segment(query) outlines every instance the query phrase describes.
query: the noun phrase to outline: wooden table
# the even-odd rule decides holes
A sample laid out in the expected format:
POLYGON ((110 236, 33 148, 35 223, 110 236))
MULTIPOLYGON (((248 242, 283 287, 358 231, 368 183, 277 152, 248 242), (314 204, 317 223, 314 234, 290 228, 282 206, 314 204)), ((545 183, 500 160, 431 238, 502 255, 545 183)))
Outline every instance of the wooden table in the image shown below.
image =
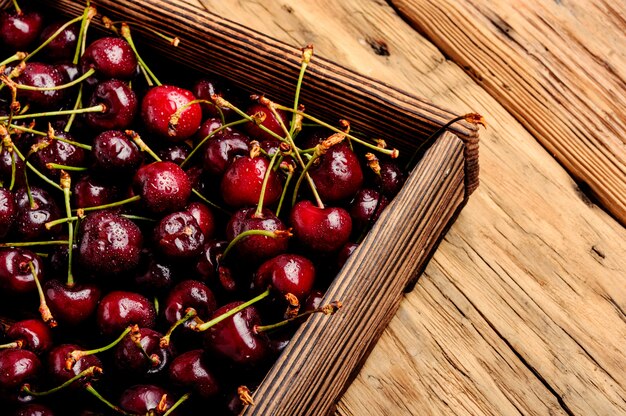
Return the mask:
POLYGON ((618 415, 626 413, 626 187, 626 2, 603 0, 546 1, 534 0, 404 0, 377 1, 355 0, 263 1, 241 0, 201 0, 212 11, 297 46, 313 43, 318 54, 462 113, 477 111, 485 116, 490 126, 481 135, 481 184, 439 248, 413 292, 409 293, 363 368, 337 406, 337 415, 534 414, 618 415))

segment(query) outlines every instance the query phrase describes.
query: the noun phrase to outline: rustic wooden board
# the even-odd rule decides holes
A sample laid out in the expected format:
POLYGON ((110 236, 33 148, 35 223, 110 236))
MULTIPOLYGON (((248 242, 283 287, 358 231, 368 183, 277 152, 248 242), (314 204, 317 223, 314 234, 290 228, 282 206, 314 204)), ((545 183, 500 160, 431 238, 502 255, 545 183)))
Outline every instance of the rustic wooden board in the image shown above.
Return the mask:
MULTIPOLYGON (((461 113, 473 110, 487 114, 490 126, 481 140, 481 185, 448 234, 414 291, 406 299, 365 365, 336 408, 339 415, 486 414, 622 414, 626 413, 623 345, 626 338, 626 288, 623 282, 626 265, 626 230, 589 201, 566 172, 507 109, 413 29, 388 4, 360 0, 293 2, 213 1, 203 1, 215 12, 296 45, 315 43, 317 53, 396 86, 430 98, 461 113)), ((578 13, 579 19, 600 22, 603 15, 588 1, 578 3, 588 14, 578 13)), ((545 129, 553 125, 548 120, 538 119, 545 129)), ((623 118, 624 110, 614 112, 623 118)))

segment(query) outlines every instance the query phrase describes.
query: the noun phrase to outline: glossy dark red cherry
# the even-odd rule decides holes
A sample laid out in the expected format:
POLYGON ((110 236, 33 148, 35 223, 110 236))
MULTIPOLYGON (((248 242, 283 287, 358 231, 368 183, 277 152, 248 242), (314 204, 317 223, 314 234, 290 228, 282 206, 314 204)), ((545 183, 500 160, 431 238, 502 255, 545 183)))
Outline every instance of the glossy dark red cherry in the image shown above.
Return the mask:
POLYGON ((195 309, 199 317, 203 320, 208 320, 217 307, 217 303, 212 291, 203 283, 195 280, 185 280, 176 285, 170 292, 165 302, 164 316, 169 325, 173 324, 185 316, 187 308, 191 308, 195 309))
POLYGON ((180 142, 182 143, 173 144, 164 148, 159 150, 157 154, 163 161, 167 161, 172 162, 179 165, 189 156, 192 150, 189 145, 184 142, 180 142))
POLYGON ((193 216, 197 223, 200 228, 205 240, 206 241, 214 235, 216 226, 215 222, 215 218, 210 208, 206 205, 202 203, 198 202, 192 202, 187 206, 186 211, 193 216))
POLYGON ((257 270, 253 278, 253 289, 260 292, 270 287, 281 295, 285 295, 289 293, 295 295, 301 302, 304 301, 311 291, 315 282, 315 268, 313 264, 310 260, 303 256, 295 254, 282 254, 271 259, 262 264, 257 270))
POLYGON ((165 261, 158 256, 151 250, 144 250, 140 264, 134 277, 134 282, 139 291, 144 294, 154 295, 163 293, 169 290, 174 285, 176 274, 176 270, 170 263, 165 261))
POLYGON ((377 220, 381 213, 389 203, 388 199, 384 195, 382 196, 375 190, 366 188, 358 191, 350 205, 350 213, 353 223, 353 229, 356 231, 362 231, 372 223, 377 220))
POLYGON ((72 196, 73 198, 72 207, 77 208, 84 208, 98 206, 111 203, 117 201, 119 198, 119 190, 113 185, 105 183, 100 179, 89 175, 86 175, 81 177, 76 181, 72 183, 72 196))
POLYGON ((344 244, 348 242, 352 229, 352 221, 347 211, 338 207, 332 207, 320 208, 314 205, 311 201, 304 200, 297 203, 292 209, 290 216, 290 222, 293 228, 294 235, 302 245, 312 250, 319 252, 331 252, 338 251, 344 244))
POLYGON ((48 192, 41 188, 32 185, 30 188, 33 203, 32 206, 26 188, 20 188, 16 190, 14 194, 16 203, 18 207, 15 229, 18 235, 25 241, 34 241, 47 239, 57 234, 62 230, 60 225, 47 229, 45 223, 61 218, 61 214, 58 205, 48 192))
MULTIPOLYGON (((163 388, 155 385, 142 384, 133 386, 125 390, 122 394, 119 402, 122 409, 134 415, 162 415, 175 403, 174 396, 163 388), (165 401, 163 399, 165 395, 165 401)), ((174 416, 178 414, 176 410, 169 415, 174 416)))
MULTIPOLYGON (((229 205, 236 208, 256 206, 259 201, 263 183, 265 176, 270 164, 267 158, 261 156, 255 157, 243 156, 235 159, 227 168, 221 182, 221 191, 224 201, 229 205)), ((282 182, 278 174, 271 169, 263 200, 263 206, 270 206, 277 203, 282 193, 283 187, 282 182)))
MULTIPOLYGON (((45 88, 56 87, 68 83, 64 73, 55 66, 37 62, 29 62, 23 71, 16 79, 17 83, 32 87, 45 88)), ((34 90, 18 89, 18 100, 23 106, 27 103, 47 109, 56 109, 62 102, 65 98, 65 89, 49 90, 34 90)))
POLYGON ((350 199, 360 189, 363 183, 363 174, 359 160, 347 143, 340 143, 331 147, 324 155, 320 156, 319 161, 309 172, 315 184, 317 190, 322 200, 326 203, 332 203, 350 199))
POLYGON ((17 390, 27 382, 37 378, 41 370, 41 362, 34 352, 24 349, 8 349, 4 350, 0 350, 0 390, 17 390))
POLYGON ((137 62, 135 54, 129 44, 123 38, 109 37, 105 37, 96 40, 89 44, 81 58, 80 63, 83 73, 94 67, 96 71, 96 77, 103 79, 109 79, 113 78, 120 79, 130 79, 136 74, 137 62))
MULTIPOLYGON (((42 51, 50 60, 56 61, 69 60, 73 57, 78 39, 79 26, 76 24, 72 24, 64 29, 53 39, 46 45, 42 51)), ((39 40, 41 44, 48 39, 66 23, 59 21, 58 22, 54 22, 46 26, 41 33, 39 40)))
POLYGON ((54 412, 49 408, 41 404, 33 403, 27 403, 29 404, 24 404, 19 407, 13 415, 14 416, 55 416, 54 412))
POLYGON ((339 252, 337 256, 337 269, 342 269, 345 264, 349 258, 360 245, 356 243, 348 242, 342 248, 339 252))
POLYGON ((138 226, 130 220, 112 212, 97 212, 87 216, 81 225, 81 239, 78 247, 79 263, 86 269, 97 275, 109 278, 116 274, 133 270, 139 263, 141 251, 143 246, 143 236, 138 226))
POLYGON ((0 239, 6 237, 12 229, 16 220, 17 214, 17 205, 14 198, 13 194, 6 188, 0 188, 0 239))
POLYGON ((138 105, 138 101, 135 93, 125 82, 115 79, 110 79, 102 82, 98 84, 89 99, 89 106, 94 106, 102 104, 106 107, 104 112, 94 112, 88 113, 85 117, 86 122, 90 127, 101 130, 123 129, 129 127, 134 120, 137 113, 138 105))
POLYGON ((204 236, 194 217, 186 211, 172 213, 164 217, 155 228, 154 233, 154 240, 159 251, 169 259, 174 260, 182 260, 196 257, 201 253, 204 243, 204 236))
POLYGON ((124 374, 151 376, 159 374, 168 368, 173 354, 170 347, 160 347, 160 341, 163 335, 157 331, 147 328, 140 328, 138 336, 139 342, 145 353, 140 350, 129 334, 118 344, 115 350, 115 364, 124 374), (146 354, 153 359, 148 359, 145 354, 146 354))
POLYGON ((43 17, 41 13, 37 11, 32 11, 22 10, 20 14, 14 10, 12 11, 3 11, 0 15, 0 45, 12 52, 20 51, 29 52, 29 49, 37 39, 43 27, 43 17))
POLYGON ((200 126, 202 119, 202 111, 199 103, 191 103, 196 100, 191 92, 176 86, 168 85, 164 85, 151 88, 142 100, 141 109, 142 118, 146 127, 150 132, 174 142, 182 141, 193 136, 200 126), (175 114, 178 116, 176 120, 171 119, 175 114))
POLYGON ((134 177, 133 184, 135 190, 141 197, 142 203, 151 211, 157 213, 164 213, 182 210, 186 205, 191 192, 191 184, 185 172, 177 165, 171 162, 154 162, 150 164, 142 166, 136 173, 134 177))
POLYGON ((380 161, 380 175, 375 175, 375 180, 380 189, 381 193, 389 198, 393 198, 400 190, 406 180, 406 176, 400 167, 395 162, 387 161, 380 161))
MULTIPOLYGON (((285 137, 285 132, 281 126, 278 117, 277 119, 268 107, 259 103, 251 105, 246 112, 250 116, 262 114, 265 118, 261 125, 268 129, 280 137, 285 137)), ((256 123, 248 122, 245 126, 246 131, 253 140, 262 141, 277 141, 280 140, 262 129, 256 123)), ((283 111, 279 110, 277 112, 288 130, 289 126, 286 115, 283 111)))
POLYGON ((181 354, 173 360, 168 370, 169 380, 176 385, 186 390, 190 390, 204 399, 214 397, 219 393, 220 389, 218 380, 214 375, 209 365, 209 361, 205 356, 204 351, 200 349, 196 349, 181 354))
POLYGON ((108 130, 95 137, 92 145, 93 165, 93 169, 105 176, 123 177, 134 173, 141 164, 143 160, 143 155, 137 146, 124 132, 117 130, 108 130))
MULTIPOLYGON (((215 325, 206 331, 204 341, 205 348, 235 364, 246 367, 260 364, 269 357, 271 350, 269 339, 265 333, 256 331, 255 326, 261 324, 260 316, 255 306, 250 306, 215 325)), ((212 319, 222 315, 243 303, 238 301, 230 303, 221 307, 214 312, 212 319)))
POLYGON ((5 248, 0 250, 0 287, 7 292, 12 294, 33 292, 37 288, 29 265, 32 262, 37 276, 40 281, 43 279, 43 266, 40 257, 33 252, 29 250, 21 248, 5 248))
POLYGON ((48 305, 55 319, 62 324, 74 326, 82 323, 94 315, 97 306, 101 296, 101 291, 99 287, 94 284, 88 283, 79 283, 69 286, 56 279, 52 279, 45 283, 44 288, 44 295, 48 305))
MULTIPOLYGON (((238 259, 245 261, 249 265, 256 265, 263 261, 283 253, 287 251, 289 239, 286 236, 282 237, 274 238, 262 235, 250 235, 242 239, 233 247, 238 259)), ((231 241, 240 234, 244 232, 254 230, 273 231, 287 231, 286 225, 268 209, 263 209, 260 216, 255 216, 256 208, 244 208, 235 212, 232 216, 226 227, 226 238, 231 241)))
POLYGON ((153 305, 148 299, 141 295, 133 292, 119 291, 113 291, 104 296, 99 305, 96 313, 98 326, 101 332, 105 335, 110 336, 119 334, 131 324, 136 324, 143 328, 153 328, 155 324, 156 312, 153 305))
MULTIPOLYGON (((226 119, 237 113, 226 107, 220 107, 219 109, 214 105, 213 96, 223 96, 224 90, 228 91, 228 87, 226 87, 221 83, 215 80, 205 79, 199 79, 193 86, 191 92, 199 99, 209 101, 210 103, 202 102, 201 106, 205 117, 220 117, 220 110, 226 119)), ((229 95, 229 100, 233 95, 229 95)))
POLYGON ((207 172, 218 176, 223 174, 230 163, 234 160, 236 156, 244 156, 249 154, 250 150, 248 137, 232 129, 226 129, 217 133, 205 144, 203 154, 203 167, 207 172))
POLYGON ((29 350, 37 354, 40 354, 50 349, 53 344, 52 333, 49 326, 39 319, 29 319, 16 322, 11 325, 7 331, 6 336, 13 341, 21 341, 22 345, 21 348, 29 350))
MULTIPOLYGON (((55 139, 50 140, 46 137, 41 137, 33 144, 39 149, 30 155, 29 159, 38 169, 49 177, 58 181, 60 174, 60 169, 48 168, 46 164, 51 163, 68 166, 81 167, 85 166, 86 154, 85 150, 79 147, 61 140, 55 139)), ((69 132, 58 131, 55 136, 72 141, 77 141, 69 132)))
MULTIPOLYGON (((48 354, 47 361, 47 372, 57 384, 65 382, 84 371, 93 366, 102 368, 102 363, 96 355, 89 355, 79 358, 68 370, 67 365, 67 360, 70 354, 74 351, 82 351, 86 349, 74 344, 61 344, 53 348, 48 354)), ((78 389, 83 385, 84 381, 77 381, 69 388, 78 389)))

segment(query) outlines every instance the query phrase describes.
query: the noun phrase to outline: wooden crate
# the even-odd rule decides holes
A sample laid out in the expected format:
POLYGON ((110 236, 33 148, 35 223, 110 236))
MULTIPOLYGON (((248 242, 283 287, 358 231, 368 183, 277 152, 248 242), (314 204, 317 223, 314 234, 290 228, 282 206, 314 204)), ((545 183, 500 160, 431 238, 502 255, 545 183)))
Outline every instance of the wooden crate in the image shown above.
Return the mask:
MULTIPOLYGON (((410 175, 403 189, 381 216, 369 234, 327 290, 326 300, 342 300, 344 308, 331 319, 323 316, 313 316, 304 323, 254 394, 255 405, 244 410, 245 415, 322 415, 330 412, 395 312, 405 290, 413 285, 442 238, 478 184, 478 132, 472 125, 462 122, 454 125, 432 143, 410 175)), ((291 102, 300 68, 300 50, 210 13, 182 0, 99 0, 93 4, 111 19, 142 22, 133 29, 149 40, 155 37, 146 27, 179 36, 181 43, 178 48, 162 46, 159 53, 198 70, 216 74, 249 91, 264 93, 278 102, 291 102)), ((301 98, 308 112, 326 120, 349 119, 354 128, 372 137, 382 138, 407 155, 422 145, 428 136, 456 115, 429 102, 347 69, 322 57, 314 57, 305 77, 301 98)), ((67 14, 76 15, 82 11, 83 3, 70 0, 45 0, 49 5, 67 14)), ((163 45, 163 41, 154 41, 154 48, 163 45)))

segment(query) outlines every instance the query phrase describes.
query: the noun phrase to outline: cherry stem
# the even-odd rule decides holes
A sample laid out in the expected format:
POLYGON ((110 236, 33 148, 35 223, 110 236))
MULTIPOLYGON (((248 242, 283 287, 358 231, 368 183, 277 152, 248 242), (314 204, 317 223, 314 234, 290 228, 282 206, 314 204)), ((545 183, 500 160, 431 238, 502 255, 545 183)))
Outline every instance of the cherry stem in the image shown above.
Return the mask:
POLYGON ((21 349, 23 345, 24 342, 22 340, 18 340, 13 342, 1 345, 0 344, 0 349, 21 349))
POLYGON ((11 124, 10 128, 24 132, 46 137, 66 143, 90 151, 92 148, 92 146, 74 141, 55 135, 51 135, 48 133, 32 129, 27 127, 11 124))
POLYGON ((141 336, 139 332, 135 333, 131 333, 130 335, 131 339, 135 346, 139 349, 142 354, 151 364, 154 367, 158 366, 161 362, 157 354, 153 354, 152 356, 148 354, 141 344, 141 336))
MULTIPOLYGON (((50 179, 42 173, 29 162, 19 150, 16 146, 13 146, 9 138, 5 137, 3 141, 4 144, 10 143, 14 151, 30 170, 38 176, 47 183, 56 188, 62 190, 59 184, 56 183, 50 179)), ((32 207, 32 201, 31 204, 32 207)))
POLYGON ((296 90, 294 100, 292 120, 290 128, 289 133, 292 137, 296 131, 298 117, 297 112, 299 105, 299 99, 304 76, 307 68, 312 56, 313 52, 313 45, 307 45, 303 50, 301 67, 299 77, 296 86, 296 90))
POLYGON ((127 214, 123 214, 120 216, 133 220, 138 220, 145 221, 156 222, 157 220, 151 218, 135 215, 127 214))
POLYGON ((258 333, 262 332, 269 331, 282 327, 294 321, 315 313, 322 313, 326 315, 331 315, 335 313, 344 305, 339 301, 334 301, 330 303, 312 310, 306 311, 288 319, 283 320, 273 324, 267 325, 254 325, 254 331, 258 333))
MULTIPOLYGON (((79 109, 53 111, 49 112, 36 113, 26 114, 21 114, 13 116, 13 120, 22 119, 26 119, 42 117, 62 116, 67 115, 75 114, 96 113, 98 112, 103 113, 106 111, 106 107, 103 103, 95 106, 79 109)), ((0 121, 4 121, 9 119, 9 116, 0 116, 0 121)))
POLYGON ((273 171, 272 167, 273 167, 277 157, 281 151, 277 150, 272 157, 266 171, 264 176, 257 206, 256 210, 254 214, 254 217, 258 218, 262 216, 262 212, 264 199, 268 182, 270 175, 273 171))
POLYGON ((17 14, 20 15, 22 14, 22 11, 18 4, 17 0, 12 0, 12 2, 16 11, 17 14))
POLYGON ((122 22, 121 27, 121 33, 122 37, 126 40, 135 54, 137 58, 139 64, 141 68, 142 68, 146 71, 157 86, 161 86, 162 84, 146 64, 140 56, 134 43, 130 32, 130 28, 126 22, 122 22))
POLYGON ((23 84, 16 84, 16 87, 19 89, 34 91, 46 91, 61 90, 75 85, 81 82, 96 72, 94 68, 90 68, 89 70, 79 77, 74 80, 69 82, 65 84, 60 85, 51 87, 39 87, 31 86, 23 84))
MULTIPOLYGON (((82 101, 83 85, 82 83, 79 87, 76 100, 72 109, 77 110, 82 107, 82 101)), ((69 132, 74 121, 76 117, 76 113, 72 113, 74 114, 71 114, 68 120, 64 129, 65 132, 69 132)), ((86 146, 88 145, 84 145, 82 146, 86 146)), ((87 149, 90 150, 92 149, 87 149)))
POLYGON ((81 172, 87 171, 89 169, 86 167, 79 167, 64 165, 59 164, 55 163, 47 163, 46 166, 49 169, 53 169, 70 171, 81 172))
POLYGON ((74 212, 82 211, 84 212, 101 210, 120 206, 138 201, 141 199, 141 195, 135 195, 135 196, 119 201, 107 204, 77 209, 71 210, 74 212))
POLYGON ((182 168, 207 141, 218 133, 226 129, 249 121, 245 119, 241 119, 227 124, 224 124, 218 128, 214 130, 201 141, 196 145, 187 158, 182 162, 178 165, 182 168))
POLYGON ((62 218, 52 221, 45 223, 45 228, 49 230, 55 226, 61 224, 67 223, 69 222, 78 220, 79 216, 69 216, 71 217, 62 218))
POLYGON ((88 383, 85 386, 85 390, 87 391, 99 400, 108 407, 119 414, 126 416, 136 416, 125 411, 118 406, 115 405, 103 397, 100 393, 95 390, 92 385, 88 383))
POLYGON ((269 296, 271 292, 270 287, 264 291, 264 292, 248 301, 243 303, 219 316, 213 319, 195 327, 193 329, 198 332, 202 332, 245 309, 250 306, 269 296))
POLYGON ((32 275, 35 282, 40 300, 39 312, 40 312, 43 321, 49 325, 52 328, 56 327, 57 323, 54 318, 48 306, 47 305, 43 291, 34 266, 32 262, 28 263, 32 275))
MULTIPOLYGON (((72 267, 74 232, 74 224, 72 221, 68 221, 68 260, 67 283, 67 287, 72 287, 74 283, 72 267)), ((71 218, 71 206, 70 202, 71 186, 71 179, 68 173, 62 170, 61 175, 60 183, 63 190, 65 207, 67 216, 71 218)))
POLYGON ((286 230, 273 230, 275 231, 253 229, 251 230, 247 230, 239 234, 234 238, 230 242, 224 251, 221 257, 221 260, 224 261, 228 254, 236 244, 240 242, 243 239, 250 236, 263 236, 271 238, 281 238, 290 237, 291 233, 286 230))
POLYGON ((173 411, 187 400, 190 398, 191 394, 190 391, 179 398, 172 406, 172 407, 167 410, 162 416, 169 416, 173 411))
MULTIPOLYGON (((321 120, 302 111, 296 111, 295 113, 304 117, 314 122, 323 127, 325 127, 337 133, 345 134, 345 136, 351 140, 380 153, 386 154, 393 158, 397 158, 399 155, 398 149, 386 149, 373 144, 345 132, 321 120)), ((286 111, 293 112, 295 111, 293 109, 279 104, 275 104, 275 108, 286 111)))
POLYGON ((69 353, 67 357, 65 365, 68 370, 72 368, 79 360, 86 356, 97 354, 108 350, 116 346, 120 342, 132 331, 137 334, 139 333, 139 329, 137 325, 131 325, 124 330, 119 337, 112 342, 105 346, 96 349, 88 350, 75 350, 69 353))
POLYGON ((81 21, 81 25, 79 29, 79 33, 77 42, 76 49, 73 60, 73 65, 77 65, 82 54, 83 39, 86 38, 86 33, 89 25, 88 21, 92 18, 93 11, 90 6, 90 2, 91 1, 87 0, 85 8, 82 15, 78 17, 81 21))
POLYGON ((28 384, 24 385, 21 390, 24 393, 37 397, 46 396, 57 392, 64 389, 72 384, 77 381, 85 378, 89 378, 89 379, 97 377, 102 374, 102 368, 95 366, 91 366, 68 380, 60 385, 47 391, 41 392, 35 392, 31 390, 28 384))
POLYGON ((197 313, 195 309, 191 308, 187 308, 186 314, 172 325, 164 336, 160 339, 160 348, 166 348, 169 346, 171 337, 172 334, 177 327, 185 323, 191 319, 197 317, 197 313))
POLYGON ((276 217, 279 217, 283 204, 289 185, 294 175, 294 169, 290 168, 287 175, 281 196, 275 213, 276 217))
POLYGON ((215 203, 211 201, 200 193, 199 191, 194 188, 192 188, 192 193, 193 193, 204 202, 209 205, 223 213, 229 216, 233 214, 232 213, 224 208, 215 203))
POLYGON ((181 117, 183 112, 194 104, 198 104, 202 103, 207 104, 213 104, 212 102, 204 99, 196 99, 188 102, 183 105, 176 110, 170 117, 168 121, 168 135, 172 136, 176 136, 176 129, 181 117))
POLYGON ((126 130, 125 132, 135 143, 139 147, 141 151, 148 153, 152 158, 159 162, 163 161, 141 138, 137 132, 130 130, 126 130))
POLYGON ((11 151, 11 179, 10 183, 9 190, 12 191, 14 187, 16 179, 16 167, 15 152, 11 151))
POLYGON ((24 247, 52 245, 64 245, 68 244, 68 240, 54 240, 52 241, 18 242, 0 243, 0 247, 24 247))
POLYGON ((8 58, 1 62, 0 61, 0 66, 5 66, 11 62, 20 61, 25 59, 27 55, 25 52, 16 52, 16 53, 8 58))
MULTIPOLYGON (((308 176, 308 171, 318 157, 317 153, 314 153, 313 157, 310 158, 299 176, 294 188, 291 202, 293 207, 296 203, 299 189, 302 181, 307 174, 308 176)), ((324 210, 324 205, 316 191, 315 195, 316 201, 319 208, 324 210)))
POLYGON ((244 112, 235 106, 231 103, 219 96, 212 96, 212 99, 216 99, 216 106, 228 108, 234 111, 239 115, 244 118, 248 121, 257 124, 260 129, 282 142, 286 139, 282 137, 266 127, 261 124, 253 117, 244 112))

